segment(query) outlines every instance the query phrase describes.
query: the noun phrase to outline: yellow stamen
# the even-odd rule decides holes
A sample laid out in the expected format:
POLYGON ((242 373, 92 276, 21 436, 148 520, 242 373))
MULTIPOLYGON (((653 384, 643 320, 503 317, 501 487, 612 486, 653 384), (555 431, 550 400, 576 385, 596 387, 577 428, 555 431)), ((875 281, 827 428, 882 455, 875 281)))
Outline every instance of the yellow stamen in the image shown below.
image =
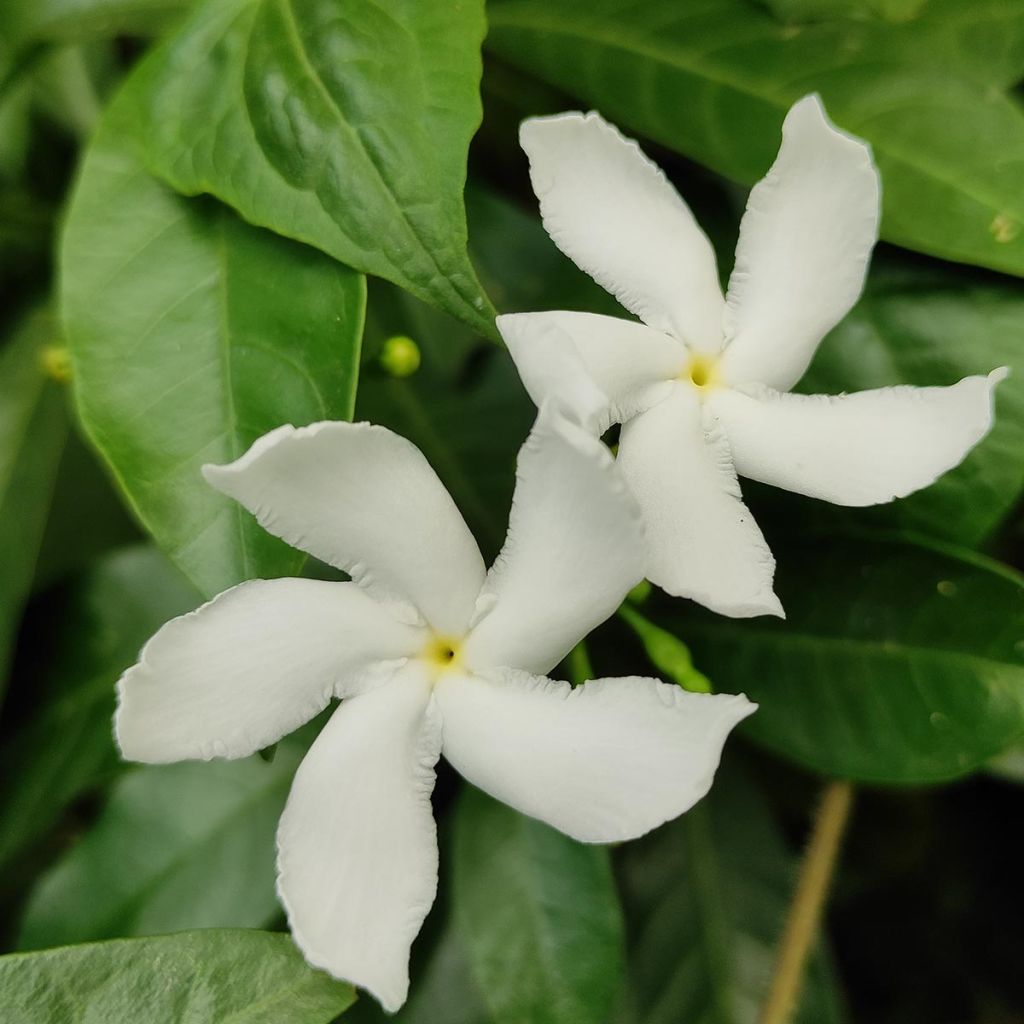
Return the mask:
POLYGON ((435 679, 445 673, 459 670, 462 665, 462 641, 456 638, 437 634, 433 634, 427 642, 421 653, 421 657, 426 664, 435 679))
POLYGON ((699 389, 709 389, 717 386, 722 382, 717 358, 696 353, 692 356, 689 362, 680 375, 680 379, 690 383, 699 389))

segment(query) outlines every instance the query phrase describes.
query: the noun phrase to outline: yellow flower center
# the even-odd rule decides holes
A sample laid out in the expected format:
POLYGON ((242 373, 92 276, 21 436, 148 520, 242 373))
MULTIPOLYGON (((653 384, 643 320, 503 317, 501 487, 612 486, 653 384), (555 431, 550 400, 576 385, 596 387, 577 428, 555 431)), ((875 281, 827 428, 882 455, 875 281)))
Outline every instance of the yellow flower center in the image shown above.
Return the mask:
POLYGON ((722 382, 719 367, 719 360, 715 357, 696 353, 691 356, 689 363, 684 367, 679 379, 690 383, 701 390, 710 389, 717 386, 722 382))
POLYGON ((433 633, 422 650, 420 656, 427 665, 434 679, 446 673, 460 670, 462 666, 462 641, 457 638, 433 633))

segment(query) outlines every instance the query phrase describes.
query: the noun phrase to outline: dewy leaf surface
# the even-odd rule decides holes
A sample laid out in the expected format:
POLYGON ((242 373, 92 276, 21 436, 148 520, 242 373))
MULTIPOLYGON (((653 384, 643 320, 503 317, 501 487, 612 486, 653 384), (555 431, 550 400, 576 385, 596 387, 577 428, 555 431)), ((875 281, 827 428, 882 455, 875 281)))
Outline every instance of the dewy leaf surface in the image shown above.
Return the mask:
POLYGON ((721 692, 744 692, 761 707, 742 729, 780 755, 823 774, 879 783, 931 783, 965 775, 1024 738, 1024 578, 999 564, 966 552, 862 539, 841 547, 834 540, 773 545, 777 559, 776 588, 788 615, 786 621, 724 619, 695 609, 652 614, 654 620, 687 640, 697 666, 707 668, 721 692))
MULTIPOLYGON (((748 779, 728 751, 709 796, 690 812, 619 850, 616 868, 625 909, 630 951, 626 991, 610 1024, 753 1024, 766 996, 798 866, 768 811, 764 796, 748 779)), ((839 1024, 844 1018, 828 954, 820 944, 812 953, 793 1024, 839 1024)))
POLYGON ((410 0, 352 4, 334 0, 208 0, 148 63, 138 105, 150 167, 181 193, 211 193, 234 207, 249 221, 311 244, 361 271, 386 278, 494 338, 493 311, 468 260, 463 199, 468 145, 481 119, 479 88, 484 20, 481 0, 434 3, 410 0))
MULTIPOLYGON (((653 139, 749 186, 766 172, 777 150, 784 111, 800 96, 818 90, 837 125, 871 141, 883 180, 883 236, 894 243, 949 259, 1024 275, 1024 111, 1005 74, 997 85, 977 74, 978 58, 963 62, 949 60, 951 43, 967 33, 934 32, 928 9, 899 29, 880 19, 826 21, 796 26, 781 23, 752 0, 703 0, 668 6, 652 0, 505 0, 490 7, 488 45, 500 57, 570 92, 626 129, 653 139)), ((977 18, 999 22, 999 4, 983 4, 977 18)))
POLYGON ((270 536, 233 502, 216 493, 200 476, 201 464, 231 462, 261 435, 285 422, 300 425, 325 418, 348 419, 353 410, 365 301, 364 278, 312 249, 250 226, 214 200, 183 199, 149 176, 137 157, 131 110, 137 78, 110 108, 89 151, 72 202, 62 246, 62 308, 72 354, 79 412, 88 434, 110 466, 142 522, 165 551, 207 596, 247 578, 295 574, 303 557, 270 536))
POLYGON ((5 869, 12 858, 27 851, 50 829, 71 800, 125 767, 113 745, 112 720, 115 707, 115 684, 120 673, 135 661, 143 644, 167 619, 190 610, 199 602, 199 595, 162 555, 152 548, 139 546, 120 551, 99 561, 77 581, 56 608, 57 626, 50 635, 52 648, 30 680, 38 699, 33 712, 0 747, 0 776, 5 780, 0 796, 0 869, 5 869))
POLYGON ((67 417, 60 389, 44 374, 43 347, 59 342, 57 327, 51 316, 34 313, 20 325, 0 353, 0 567, 0 700, 6 687, 6 675, 22 605, 29 592, 67 430, 67 417))
POLYGON ((623 946, 622 919, 606 847, 581 844, 467 786, 456 811, 453 892, 455 910, 475 975, 496 1024, 602 1024, 621 981, 623 946))
POLYGON ((28 903, 18 941, 19 949, 33 949, 108 938, 156 934, 200 927, 257 927, 269 925, 280 911, 274 892, 274 839, 278 820, 303 749, 294 739, 281 742, 270 764, 257 757, 237 761, 193 762, 147 767, 130 772, 115 785, 108 803, 92 830, 41 878, 28 903))
POLYGON ((287 935, 232 929, 210 929, 142 939, 127 939, 0 957, 0 1006, 13 1024, 184 1024, 328 1024, 355 1001, 353 989, 308 966, 287 935))

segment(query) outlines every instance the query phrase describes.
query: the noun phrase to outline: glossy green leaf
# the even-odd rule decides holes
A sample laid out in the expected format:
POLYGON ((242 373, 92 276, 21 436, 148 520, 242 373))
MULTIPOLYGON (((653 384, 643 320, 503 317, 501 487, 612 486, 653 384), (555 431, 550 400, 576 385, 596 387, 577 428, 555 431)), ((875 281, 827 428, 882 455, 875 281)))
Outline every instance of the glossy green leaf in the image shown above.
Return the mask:
MULTIPOLYGON (((617 863, 629 939, 629 966, 624 996, 611 1024, 753 1024, 765 999, 796 874, 796 858, 786 846, 768 812, 763 795, 744 776, 728 752, 709 796, 693 810, 636 842, 623 845, 617 863)), ((835 1024, 844 1019, 829 960, 821 945, 812 954, 793 1024, 835 1024)))
POLYGON ((0 957, 0 1003, 10 1024, 68 1024, 69 1020, 107 1024, 279 1024, 328 1024, 355 1001, 353 989, 308 966, 287 935, 232 929, 211 929, 143 939, 127 939, 0 957))
POLYGON ((467 786, 456 810, 453 889, 455 910, 476 979, 497 1024, 599 1024, 606 1018, 620 982, 623 950, 622 918, 605 847, 580 844, 545 825, 524 816, 467 786))
POLYGON ((119 770, 122 765, 114 747, 112 732, 116 679, 135 660, 143 644, 166 620, 193 608, 199 596, 164 558, 151 548, 137 547, 108 556, 74 584, 44 620, 56 622, 52 635, 46 635, 37 665, 26 661, 25 676, 14 681, 35 693, 34 711, 0 747, 0 775, 5 781, 0 793, 0 866, 34 846, 72 800, 119 770))
POLYGON ((145 128, 149 165, 181 193, 211 193, 234 207, 248 220, 313 245, 361 271, 386 278, 493 337, 493 311, 467 258, 463 196, 468 146, 480 120, 480 45, 484 30, 482 0, 438 4, 407 0, 352 5, 330 0, 206 0, 172 40, 147 62, 138 107, 139 124, 145 128))
POLYGON ((741 729, 779 754, 823 774, 874 782, 914 783, 938 781, 964 775, 1024 738, 1024 579, 1018 574, 978 555, 891 542, 865 540, 842 546, 828 540, 774 546, 778 562, 775 587, 787 612, 787 620, 731 620, 691 608, 651 615, 659 624, 686 639, 697 664, 712 670, 717 690, 745 693, 761 707, 741 729))
POLYGON ((352 413, 364 310, 364 279, 314 250, 247 225, 213 200, 186 200, 175 195, 144 172, 132 141, 132 86, 111 106, 89 151, 71 205, 62 247, 62 307, 72 353, 77 399, 82 422, 150 534, 206 595, 248 578, 295 574, 302 556, 270 536, 236 504, 211 489, 200 476, 201 464, 227 462, 239 456, 257 437, 283 423, 303 424, 325 418, 346 419, 352 413))
MULTIPOLYGON (((1024 109, 1005 86, 980 79, 974 62, 967 68, 949 59, 950 32, 934 33, 926 6, 920 17, 896 27, 880 19, 826 21, 795 27, 780 23, 752 0, 713 0, 667 8, 657 0, 505 0, 490 7, 488 45, 504 59, 572 93, 627 129, 654 139, 738 181, 751 184, 765 173, 778 148, 784 111, 801 95, 818 90, 836 123, 871 142, 883 178, 883 238, 948 259, 1024 274, 1024 195, 1019 186, 1024 164, 1024 109)), ((1005 19, 1005 5, 992 2, 962 12, 966 21, 1005 19)))
POLYGON ((942 267, 906 268, 884 257, 872 271, 867 291, 852 313, 827 337, 798 390, 808 393, 842 393, 897 384, 947 385, 971 374, 985 374, 999 366, 1010 366, 1011 374, 997 389, 995 427, 960 466, 940 478, 935 484, 905 499, 875 509, 841 513, 829 507, 824 516, 864 525, 879 524, 919 531, 935 538, 976 546, 988 537, 1018 502, 1024 489, 1024 361, 1024 294, 1018 285, 986 277, 975 279, 942 267))
POLYGON ((116 785, 97 823, 39 882, 28 903, 18 941, 19 949, 33 949, 122 936, 148 935, 202 927, 259 927, 269 925, 280 911, 274 891, 276 826, 304 746, 293 740, 281 742, 272 764, 255 757, 239 761, 191 762, 142 768, 128 773, 116 785))
POLYGON ((49 316, 36 313, 23 322, 0 352, 0 567, 0 693, 2 699, 13 642, 22 606, 31 586, 39 547, 49 511, 55 478, 67 432, 67 421, 61 389, 46 377, 43 361, 44 349, 59 339, 58 327, 49 316))

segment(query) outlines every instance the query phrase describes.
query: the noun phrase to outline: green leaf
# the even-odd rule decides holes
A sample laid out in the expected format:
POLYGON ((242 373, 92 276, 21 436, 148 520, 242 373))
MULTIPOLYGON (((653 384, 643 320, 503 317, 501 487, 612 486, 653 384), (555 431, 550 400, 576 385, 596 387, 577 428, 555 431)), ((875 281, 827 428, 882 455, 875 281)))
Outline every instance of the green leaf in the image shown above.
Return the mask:
POLYGON ((95 38, 112 38, 124 34, 153 34, 186 9, 193 0, 5 0, 0 16, 0 32, 19 47, 34 43, 76 43, 95 38))
MULTIPOLYGON (((795 881, 796 863, 767 811, 764 798, 728 756, 708 797, 692 811, 635 842, 624 845, 616 858, 629 938, 628 981, 612 1024, 753 1024, 766 996, 778 942, 795 881)), ((828 956, 820 944, 812 954, 794 1024, 837 1024, 843 1017, 828 956)))
POLYGON ((87 156, 72 202, 62 246, 62 306, 72 354, 78 407, 85 430, 114 473, 142 523, 174 561, 208 596, 247 578, 295 574, 303 557, 272 537, 233 502, 216 493, 199 475, 202 463, 224 463, 240 456, 257 437, 282 424, 352 416, 364 307, 364 279, 312 249, 249 226, 214 201, 181 199, 149 176, 141 166, 132 141, 132 85, 109 109, 87 156))
POLYGON ((46 376, 42 360, 45 348, 58 338, 58 329, 52 318, 43 314, 30 314, 0 352, 0 567, 0 693, 2 699, 16 629, 24 600, 29 592, 67 430, 67 418, 60 389, 46 376))
POLYGON ((580 844, 536 820, 525 817, 468 786, 461 796, 455 819, 453 893, 455 910, 481 991, 498 1024, 598 1024, 606 1018, 620 981, 623 950, 622 921, 606 847, 580 844))
POLYGON ((41 879, 30 897, 18 939, 19 949, 33 949, 122 936, 148 935, 202 927, 257 927, 269 925, 279 913, 274 886, 275 873, 274 838, 293 775, 305 749, 300 742, 283 740, 272 764, 255 757, 239 761, 191 762, 142 768, 128 773, 116 784, 109 801, 94 827, 41 879))
POLYGON ((920 783, 956 778, 977 768, 1024 737, 1024 577, 983 557, 958 550, 867 540, 841 547, 828 538, 816 543, 774 545, 778 562, 776 589, 787 612, 787 620, 729 620, 693 609, 651 615, 659 624, 686 639, 698 665, 713 666, 716 688, 726 692, 745 692, 761 706, 742 729, 780 755, 823 774, 873 782, 920 783))
POLYGON ((15 680, 34 695, 33 712, 0 749, 0 775, 6 782, 0 793, 0 866, 5 867, 14 856, 32 848, 72 800, 121 768, 122 764, 114 748, 111 723, 115 705, 115 683, 121 672, 135 661, 141 646, 167 619, 194 608, 198 595, 161 555, 149 548, 136 547, 108 556, 75 584, 46 621, 57 623, 40 648, 43 664, 29 666, 30 677, 15 680))
POLYGON ((874 510, 838 514, 848 520, 913 530, 974 547, 986 539, 1014 507, 1024 491, 1024 464, 1019 456, 1024 444, 1024 298, 1019 287, 986 278, 978 280, 942 267, 907 268, 883 258, 871 274, 867 291, 853 311, 826 339, 798 390, 808 394, 850 392, 898 384, 951 384, 969 374, 982 374, 1006 364, 1014 371, 997 389, 995 426, 962 464, 921 492, 874 510))
MULTIPOLYGON (((952 30, 935 30, 927 6, 918 18, 897 27, 876 19, 831 21, 796 27, 782 24, 749 0, 711 0, 699 5, 679 4, 669 10, 658 0, 506 0, 490 7, 488 46, 506 60, 578 96, 627 129, 652 138, 740 182, 751 184, 765 173, 779 146, 781 121, 790 104, 809 91, 820 92, 831 116, 841 127, 870 141, 883 177, 883 237, 898 244, 950 259, 1024 275, 1024 195, 1019 186, 1024 160, 1024 112, 1018 98, 1004 91, 1011 82, 985 82, 976 70, 985 55, 964 64, 947 59, 952 30)), ((961 18, 994 23, 984 38, 999 43, 996 26, 1006 32, 1005 4, 990 2, 965 8, 961 18)), ((986 55, 1002 70, 1008 62, 986 55)))
POLYGON ((0 1002, 12 1024, 65 1024, 71 1019, 111 1024, 251 1024, 328 1024, 355 1001, 353 989, 308 966, 288 936, 254 931, 212 929, 144 939, 129 939, 0 957, 0 1002))
POLYGON ((436 4, 412 0, 352 5, 330 0, 208 0, 147 64, 137 118, 145 130, 149 165, 181 193, 211 193, 234 207, 248 220, 310 244, 361 271, 386 278, 494 338, 493 312, 467 257, 463 201, 468 145, 480 121, 480 45, 485 27, 481 0, 436 4))

